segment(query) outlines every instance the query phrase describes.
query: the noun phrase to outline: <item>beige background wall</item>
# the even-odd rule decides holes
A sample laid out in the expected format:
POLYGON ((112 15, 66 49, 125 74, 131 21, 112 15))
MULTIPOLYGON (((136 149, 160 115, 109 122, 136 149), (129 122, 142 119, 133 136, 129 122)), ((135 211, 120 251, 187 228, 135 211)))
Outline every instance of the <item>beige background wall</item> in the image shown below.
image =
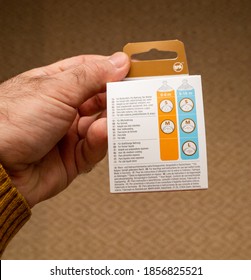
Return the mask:
POLYGON ((250 76, 251 54, 250 48, 251 38, 251 2, 247 0, 184 1, 158 0, 113 0, 88 1, 80 0, 37 0, 0 0, 0 82, 16 74, 34 67, 44 65, 66 57, 84 53, 110 54, 120 49, 128 42, 170 39, 181 39, 185 44, 191 74, 202 74, 207 135, 209 175, 209 190, 203 191, 171 192, 136 194, 109 194, 109 187, 107 159, 103 160, 92 173, 78 177, 69 188, 58 196, 35 207, 31 219, 15 237, 3 255, 3 259, 251 259, 251 81, 250 76))

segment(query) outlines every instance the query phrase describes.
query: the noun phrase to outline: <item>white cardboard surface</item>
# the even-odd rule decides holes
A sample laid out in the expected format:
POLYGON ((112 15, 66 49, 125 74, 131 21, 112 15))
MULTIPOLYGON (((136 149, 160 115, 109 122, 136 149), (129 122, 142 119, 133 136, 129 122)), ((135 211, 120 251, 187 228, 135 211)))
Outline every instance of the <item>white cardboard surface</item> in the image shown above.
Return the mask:
POLYGON ((200 75, 192 76, 166 76, 148 79, 139 79, 109 83, 107 85, 108 142, 110 189, 112 193, 181 190, 202 189, 208 188, 206 146, 204 115, 202 93, 201 79, 200 75), (183 87, 184 79, 187 86, 183 87))

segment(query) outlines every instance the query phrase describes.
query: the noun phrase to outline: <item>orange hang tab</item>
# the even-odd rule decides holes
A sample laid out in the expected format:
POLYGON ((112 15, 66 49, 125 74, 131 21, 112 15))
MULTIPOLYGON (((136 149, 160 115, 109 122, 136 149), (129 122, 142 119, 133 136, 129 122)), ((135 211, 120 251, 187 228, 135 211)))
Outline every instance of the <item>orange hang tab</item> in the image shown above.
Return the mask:
POLYGON ((169 40, 165 41, 157 41, 145 42, 129 43, 124 46, 123 50, 131 59, 133 55, 149 52, 155 50, 162 52, 173 52, 177 53, 177 57, 169 59, 140 60, 131 60, 131 67, 129 72, 127 76, 129 78, 139 77, 154 76, 173 75, 188 74, 188 67, 186 57, 185 50, 183 42, 176 40, 169 40))

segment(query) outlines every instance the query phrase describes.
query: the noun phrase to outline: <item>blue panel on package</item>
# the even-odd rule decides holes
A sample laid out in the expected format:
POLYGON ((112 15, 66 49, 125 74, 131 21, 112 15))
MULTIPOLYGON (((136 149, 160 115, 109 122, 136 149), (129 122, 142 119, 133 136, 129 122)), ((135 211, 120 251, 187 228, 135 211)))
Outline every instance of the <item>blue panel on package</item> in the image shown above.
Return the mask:
POLYGON ((180 150, 181 158, 185 160, 188 159, 196 159, 199 157, 198 136, 196 108, 195 91, 193 87, 189 85, 186 79, 184 79, 181 86, 177 90, 178 116, 179 114, 179 126, 180 146, 180 150))

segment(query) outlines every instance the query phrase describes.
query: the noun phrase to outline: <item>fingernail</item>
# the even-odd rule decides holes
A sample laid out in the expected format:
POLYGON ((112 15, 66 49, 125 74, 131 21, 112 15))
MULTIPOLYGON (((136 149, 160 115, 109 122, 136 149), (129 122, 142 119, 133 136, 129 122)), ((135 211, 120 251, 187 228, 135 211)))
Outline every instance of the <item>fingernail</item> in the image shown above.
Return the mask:
POLYGON ((128 57, 125 53, 121 52, 118 52, 109 57, 109 61, 117 68, 120 68, 124 66, 127 62, 128 61, 128 57))

